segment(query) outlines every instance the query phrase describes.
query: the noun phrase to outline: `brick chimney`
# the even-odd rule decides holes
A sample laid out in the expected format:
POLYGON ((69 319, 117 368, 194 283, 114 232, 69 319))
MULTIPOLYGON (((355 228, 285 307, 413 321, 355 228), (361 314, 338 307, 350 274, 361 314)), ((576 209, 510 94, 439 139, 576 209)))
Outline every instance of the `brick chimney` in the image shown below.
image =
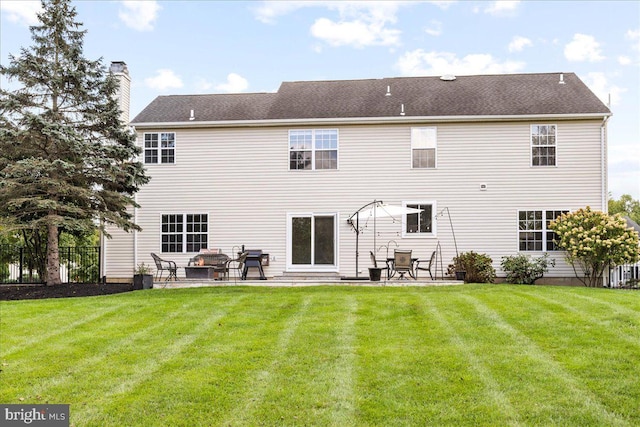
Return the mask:
POLYGON ((115 76, 119 84, 119 88, 116 96, 118 101, 121 112, 121 118, 126 125, 128 125, 130 120, 129 118, 130 110, 130 92, 131 80, 126 63, 121 61, 113 61, 109 70, 111 74, 115 76))

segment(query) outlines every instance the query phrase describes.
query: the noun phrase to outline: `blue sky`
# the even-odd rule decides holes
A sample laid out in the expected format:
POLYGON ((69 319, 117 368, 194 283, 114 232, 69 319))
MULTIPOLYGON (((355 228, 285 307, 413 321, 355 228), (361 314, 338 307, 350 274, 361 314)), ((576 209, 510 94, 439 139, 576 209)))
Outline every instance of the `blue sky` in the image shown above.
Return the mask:
MULTIPOLYGON (((85 56, 91 59, 102 58, 106 66, 113 60, 127 62, 132 79, 132 118, 159 94, 181 94, 276 91, 282 81, 329 80, 451 74, 461 75, 542 72, 575 72, 605 103, 609 103, 614 115, 609 122, 609 189, 615 198, 626 193, 640 200, 640 1, 607 2, 513 1, 485 2, 476 1, 340 2, 314 1, 243 2, 202 1, 147 1, 75 1, 78 18, 88 32, 85 38, 85 56)), ((9 54, 19 54, 20 47, 31 45, 29 26, 34 24, 39 2, 0 0, 0 63, 7 64, 9 54)))

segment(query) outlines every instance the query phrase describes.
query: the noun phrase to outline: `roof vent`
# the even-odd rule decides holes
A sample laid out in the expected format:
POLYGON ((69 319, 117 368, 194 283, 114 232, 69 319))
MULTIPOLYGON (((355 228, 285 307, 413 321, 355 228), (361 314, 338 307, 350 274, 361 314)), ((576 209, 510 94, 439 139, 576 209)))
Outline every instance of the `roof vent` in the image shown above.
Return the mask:
POLYGON ((455 75, 447 74, 440 77, 440 80, 445 81, 452 81, 456 80, 456 76, 455 75))
POLYGON ((560 84, 566 84, 564 80, 564 76, 562 72, 560 75, 559 85, 560 84))
POLYGON ((391 92, 389 84, 387 87, 387 91, 385 95, 386 96, 391 96, 391 92))
POLYGON ((192 110, 194 109, 190 110, 190 115, 189 120, 191 121, 195 120, 194 110, 192 110))
POLYGON ((400 115, 403 116, 405 115, 405 109, 404 104, 401 104, 401 110, 400 115))

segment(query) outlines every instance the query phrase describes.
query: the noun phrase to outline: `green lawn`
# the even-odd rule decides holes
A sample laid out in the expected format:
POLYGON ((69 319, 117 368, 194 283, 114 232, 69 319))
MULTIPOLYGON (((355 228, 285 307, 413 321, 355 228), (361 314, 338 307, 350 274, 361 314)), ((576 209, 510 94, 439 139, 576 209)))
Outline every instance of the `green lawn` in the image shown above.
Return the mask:
POLYGON ((452 425, 525 425, 592 426, 640 425, 640 292, 600 289, 495 285, 469 285, 450 287, 341 287, 279 288, 233 287, 143 291, 100 297, 30 301, 0 302, 0 403, 70 403, 72 426, 178 426, 331 425, 335 426, 452 425))

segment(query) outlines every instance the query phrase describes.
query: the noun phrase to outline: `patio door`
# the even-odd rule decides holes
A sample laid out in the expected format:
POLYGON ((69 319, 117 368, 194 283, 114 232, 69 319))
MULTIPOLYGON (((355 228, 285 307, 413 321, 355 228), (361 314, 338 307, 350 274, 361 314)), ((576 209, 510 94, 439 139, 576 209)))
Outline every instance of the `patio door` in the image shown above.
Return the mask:
POLYGON ((288 244, 287 269, 291 271, 337 271, 337 265, 337 226, 337 214, 289 214, 287 231, 288 237, 288 244))

